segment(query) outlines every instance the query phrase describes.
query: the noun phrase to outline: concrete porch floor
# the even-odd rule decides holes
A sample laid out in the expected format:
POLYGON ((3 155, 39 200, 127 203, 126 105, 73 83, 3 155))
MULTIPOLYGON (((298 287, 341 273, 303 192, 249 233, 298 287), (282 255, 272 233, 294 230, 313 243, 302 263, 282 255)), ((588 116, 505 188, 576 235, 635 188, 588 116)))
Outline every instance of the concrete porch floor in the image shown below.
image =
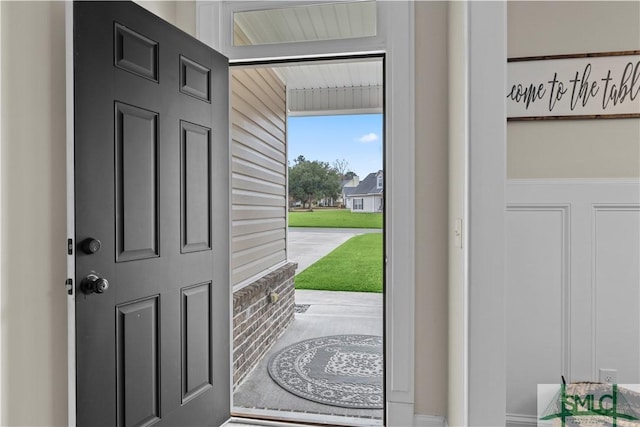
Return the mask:
POLYGON ((291 418, 299 422, 309 417, 298 418, 296 415, 320 414, 324 415, 345 417, 345 424, 351 424, 347 418, 363 421, 367 424, 380 424, 384 410, 342 408, 313 402, 299 397, 285 390, 272 380, 267 371, 267 364, 273 354, 285 347, 307 339, 332 335, 349 334, 383 335, 383 295, 370 293, 318 291, 310 290, 296 290, 296 304, 310 304, 306 313, 297 313, 293 322, 253 371, 235 392, 233 398, 234 414, 254 416, 264 410, 276 411, 268 417, 291 418), (297 414, 286 414, 282 412, 292 412, 297 414))

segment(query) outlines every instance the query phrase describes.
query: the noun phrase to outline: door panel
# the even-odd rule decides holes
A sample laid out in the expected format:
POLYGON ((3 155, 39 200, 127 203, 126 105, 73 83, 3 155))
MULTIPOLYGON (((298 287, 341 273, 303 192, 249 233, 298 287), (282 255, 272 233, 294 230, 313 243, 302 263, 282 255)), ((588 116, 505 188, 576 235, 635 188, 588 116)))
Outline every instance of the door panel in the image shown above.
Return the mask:
POLYGON ((181 122, 181 150, 182 166, 181 181, 182 231, 182 252, 191 252, 210 249, 211 229, 211 202, 210 198, 211 190, 210 135, 210 129, 186 122, 181 122))
POLYGON ((156 421, 160 418, 160 386, 158 324, 158 296, 120 305, 116 309, 117 322, 116 332, 117 376, 116 380, 117 388, 118 425, 128 426, 143 425, 156 421))
POLYGON ((159 228, 158 219, 159 215, 157 194, 159 190, 158 161, 158 113, 116 102, 115 109, 115 185, 117 262, 154 257, 158 257, 159 228))
POLYGON ((131 2, 75 2, 74 6, 76 286, 77 423, 83 426, 157 426, 221 425, 229 416, 229 276, 228 59, 131 2), (86 289, 106 286, 98 278, 108 280, 108 288, 100 294, 86 289), (82 280, 93 274, 93 283, 82 280))
POLYGON ((181 309, 182 317, 182 397, 183 403, 195 397, 212 386, 212 377, 211 373, 212 357, 210 342, 211 330, 211 322, 201 322, 200 319, 206 319, 212 316, 210 303, 211 295, 211 283, 205 283, 182 290, 182 305, 181 309))

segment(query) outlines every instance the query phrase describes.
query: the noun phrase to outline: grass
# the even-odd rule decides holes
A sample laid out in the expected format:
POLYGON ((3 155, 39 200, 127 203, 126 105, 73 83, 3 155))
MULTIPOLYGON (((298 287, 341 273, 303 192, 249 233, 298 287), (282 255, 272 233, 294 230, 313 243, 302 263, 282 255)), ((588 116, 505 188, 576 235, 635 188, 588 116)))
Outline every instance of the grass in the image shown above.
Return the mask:
POLYGON ((295 288, 300 289, 328 290, 333 291, 382 292, 383 250, 382 233, 372 233, 355 236, 310 266, 295 277, 295 288))
POLYGON ((289 212, 289 221, 288 225, 291 227, 306 227, 329 228, 361 228, 382 229, 382 213, 353 213, 345 209, 327 209, 325 210, 316 210, 312 212, 304 211, 297 211, 289 212))

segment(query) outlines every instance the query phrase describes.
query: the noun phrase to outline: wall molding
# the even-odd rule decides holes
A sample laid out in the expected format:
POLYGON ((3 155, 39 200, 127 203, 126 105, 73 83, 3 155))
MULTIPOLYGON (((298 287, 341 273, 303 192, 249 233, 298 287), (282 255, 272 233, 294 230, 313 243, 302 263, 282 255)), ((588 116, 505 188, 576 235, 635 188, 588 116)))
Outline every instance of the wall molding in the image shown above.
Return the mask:
POLYGON ((447 427, 448 425, 446 418, 442 416, 423 415, 419 414, 415 414, 414 419, 414 427, 447 427))
POLYGON ((562 314, 561 315, 562 323, 561 328, 561 341, 563 345, 561 349, 561 364, 564 374, 570 377, 571 369, 571 298, 572 294, 571 283, 571 231, 572 227, 571 212, 571 204, 567 203, 547 204, 507 204, 507 210, 511 212, 515 211, 536 212, 560 212, 561 216, 561 238, 562 242, 561 279, 562 284, 561 299, 562 314))
POLYGON ((513 413, 535 414, 536 384, 560 382, 561 375, 568 377, 571 370, 571 239, 571 217, 572 207, 570 203, 543 203, 539 200, 532 200, 528 203, 508 203, 507 208, 507 311, 507 391, 506 408, 513 413), (533 356, 540 351, 540 358, 533 356))
POLYGON ((640 185, 640 177, 638 178, 519 178, 507 179, 507 186, 514 185, 591 185, 595 184, 600 185, 640 185))
MULTIPOLYGON (((590 291, 592 296, 591 303, 592 303, 591 310, 592 315, 591 324, 591 331, 592 335, 591 346, 592 378, 599 381, 599 368, 603 367, 598 358, 598 351, 600 338, 601 334, 598 333, 598 320, 599 300, 598 296, 599 284, 597 278, 598 252, 597 247, 598 243, 598 214, 609 212, 640 212, 640 200, 636 203, 592 203, 590 213, 591 235, 591 270, 590 291)), ((640 372, 640 364, 637 371, 640 372)), ((640 199, 640 188, 638 196, 640 199)), ((640 331, 640 324, 638 328, 640 331)), ((640 341, 636 344, 640 344, 640 341)))
POLYGON ((538 421, 537 416, 534 416, 522 414, 513 414, 507 413, 506 417, 507 425, 509 427, 534 427, 538 425, 538 421))

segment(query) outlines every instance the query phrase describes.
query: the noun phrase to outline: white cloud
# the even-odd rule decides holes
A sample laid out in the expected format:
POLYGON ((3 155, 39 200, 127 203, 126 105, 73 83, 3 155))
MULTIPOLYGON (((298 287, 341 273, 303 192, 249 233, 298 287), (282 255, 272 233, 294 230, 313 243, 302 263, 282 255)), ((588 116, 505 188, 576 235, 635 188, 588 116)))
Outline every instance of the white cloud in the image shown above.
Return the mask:
POLYGON ((359 138, 358 139, 359 142, 364 143, 368 143, 377 141, 379 139, 378 135, 372 132, 364 135, 359 138))

